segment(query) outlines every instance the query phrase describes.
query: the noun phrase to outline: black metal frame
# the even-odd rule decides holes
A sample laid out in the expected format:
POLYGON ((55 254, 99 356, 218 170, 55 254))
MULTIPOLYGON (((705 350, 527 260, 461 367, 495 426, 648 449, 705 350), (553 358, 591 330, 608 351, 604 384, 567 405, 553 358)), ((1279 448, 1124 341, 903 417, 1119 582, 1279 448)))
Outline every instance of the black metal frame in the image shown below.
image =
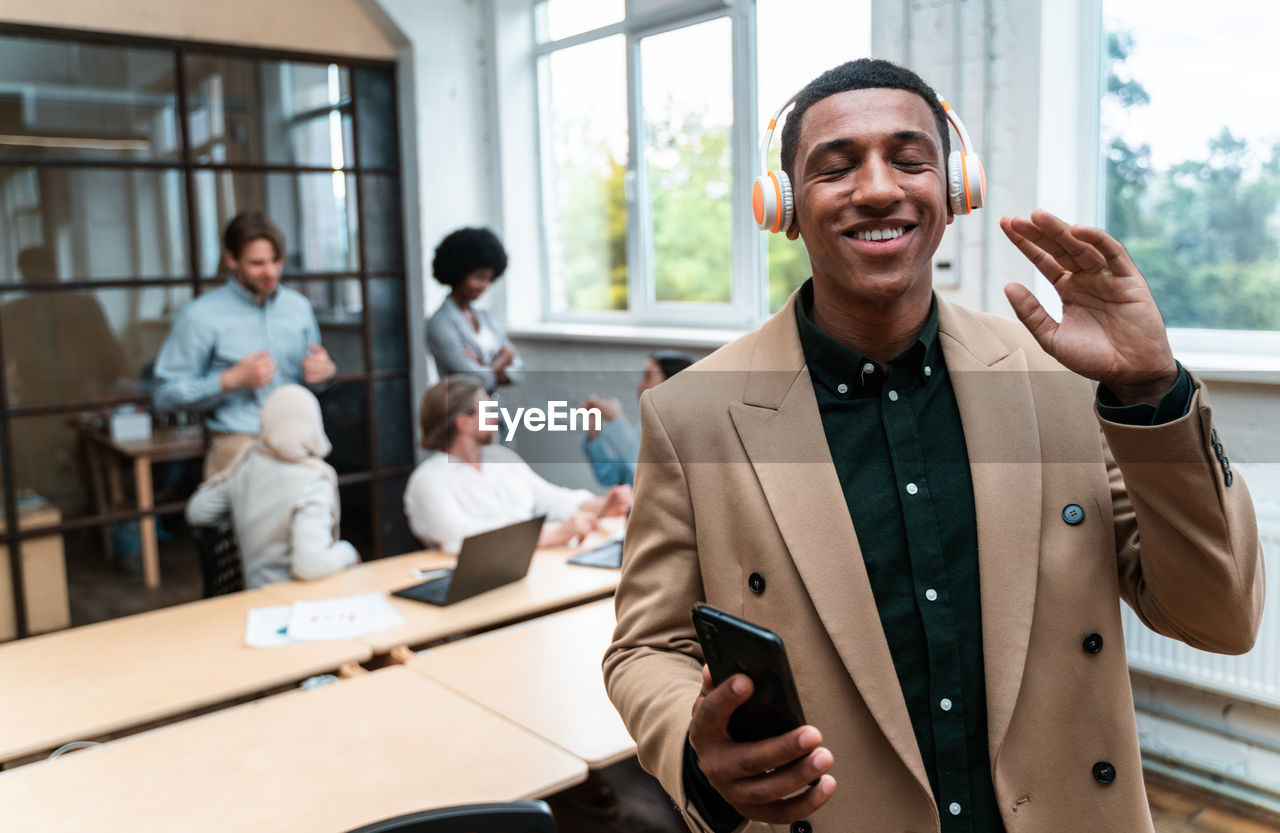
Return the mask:
MULTIPOLYGON (((9 292, 50 292, 188 285, 197 297, 205 289, 222 284, 225 279, 200 274, 201 241, 198 234, 193 182, 198 171, 268 174, 344 173, 355 176, 359 270, 346 272, 288 273, 283 282, 359 280, 362 294, 361 337, 364 371, 339 375, 338 383, 364 383, 369 469, 340 475, 339 486, 363 486, 368 490, 372 557, 382 556, 382 521, 377 489, 380 482, 406 476, 413 465, 384 465, 380 459, 376 382, 397 379, 410 380, 411 358, 408 281, 404 272, 369 271, 367 264, 364 182, 367 175, 398 177, 401 169, 400 147, 397 141, 393 167, 361 165, 359 149, 358 68, 392 70, 392 101, 398 97, 394 62, 365 58, 40 27, 16 24, 0 24, 0 35, 110 47, 159 49, 172 52, 182 152, 172 160, 52 159, 30 156, 0 157, 0 167, 153 169, 178 171, 184 176, 188 257, 188 275, 156 278, 81 279, 37 286, 0 283, 0 304, 9 292), (186 56, 208 55, 267 61, 337 64, 350 72, 350 93, 339 106, 351 119, 350 163, 341 169, 326 166, 259 163, 196 163, 192 157, 188 122, 186 56), (381 278, 401 281, 401 314, 406 316, 404 331, 406 366, 399 370, 375 370, 369 298, 370 280, 381 278)), ((184 502, 168 502, 147 511, 125 511, 83 516, 51 525, 20 530, 12 449, 11 421, 18 418, 71 413, 117 405, 149 403, 149 397, 134 395, 104 397, 89 401, 10 405, 2 344, 0 340, 0 473, 5 483, 3 513, 6 527, 0 541, 8 550, 18 637, 29 636, 22 570, 21 541, 31 538, 181 512, 184 502)), ((393 134, 399 136, 399 110, 393 106, 391 114, 393 134)))

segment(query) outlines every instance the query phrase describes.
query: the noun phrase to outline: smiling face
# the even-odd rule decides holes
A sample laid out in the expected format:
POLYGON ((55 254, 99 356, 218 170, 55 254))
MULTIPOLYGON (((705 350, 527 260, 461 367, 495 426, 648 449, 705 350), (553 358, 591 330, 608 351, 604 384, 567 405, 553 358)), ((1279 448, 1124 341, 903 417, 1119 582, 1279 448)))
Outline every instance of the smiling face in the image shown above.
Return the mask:
POLYGON ((495 279, 495 274, 492 268, 482 267, 473 270, 469 273, 454 287, 453 292, 456 298, 459 297, 469 303, 478 301, 495 279))
POLYGON ((926 299, 931 292, 932 257, 952 216, 946 196, 946 174, 936 122, 927 102, 915 92, 888 88, 849 90, 823 99, 805 111, 797 145, 794 184, 796 211, 790 237, 802 236, 811 261, 815 285, 824 295, 860 305, 880 306, 926 299))
POLYGON ((224 252, 225 265, 234 272, 235 278, 240 284, 252 293, 259 304, 274 293, 279 285, 282 272, 283 260, 270 240, 263 238, 257 238, 245 244, 238 258, 228 252, 224 252))

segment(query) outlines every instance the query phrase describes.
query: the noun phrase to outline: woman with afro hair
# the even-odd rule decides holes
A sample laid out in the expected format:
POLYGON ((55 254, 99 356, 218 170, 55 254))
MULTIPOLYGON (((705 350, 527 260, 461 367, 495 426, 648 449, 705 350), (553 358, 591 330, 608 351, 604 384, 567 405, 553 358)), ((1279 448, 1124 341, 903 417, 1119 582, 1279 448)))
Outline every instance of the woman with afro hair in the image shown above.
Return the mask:
POLYGON ((428 322, 427 342, 441 378, 462 373, 477 380, 492 395, 498 387, 519 382, 523 377, 523 367, 520 359, 504 330, 488 312, 476 307, 475 303, 505 271, 508 261, 504 246, 489 228, 460 228, 446 236, 436 248, 432 265, 435 280, 450 288, 449 295, 428 322))

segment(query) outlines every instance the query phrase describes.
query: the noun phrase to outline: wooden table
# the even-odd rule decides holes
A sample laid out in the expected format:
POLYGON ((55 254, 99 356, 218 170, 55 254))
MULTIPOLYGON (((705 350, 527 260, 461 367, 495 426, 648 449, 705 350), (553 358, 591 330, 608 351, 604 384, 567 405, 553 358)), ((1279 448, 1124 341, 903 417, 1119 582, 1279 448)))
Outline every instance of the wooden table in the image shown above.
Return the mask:
POLYGON ((422 652, 407 662, 407 666, 426 675, 586 761, 592 769, 605 767, 633 756, 636 746, 606 694, 600 665, 616 622, 612 599, 606 599, 422 652))
POLYGON ((583 781, 588 769, 582 761, 409 668, 390 667, 313 690, 282 694, 0 774, 0 802, 6 831, 68 832, 101 831, 224 833, 228 831, 338 833, 387 817, 433 807, 546 796, 583 781))
POLYGON ((51 749, 71 740, 88 740, 296 682, 315 674, 331 671, 346 663, 367 661, 372 655, 368 645, 354 640, 304 643, 270 648, 248 648, 243 642, 248 609, 279 604, 276 597, 257 590, 223 596, 18 641, 0 647, 0 763, 51 749))
MULTIPOLYGON (((561 608, 611 595, 617 587, 619 571, 566 564, 580 549, 548 548, 535 553, 528 573, 523 579, 447 606, 437 606, 389 595, 390 604, 405 618, 402 626, 359 637, 377 653, 385 653, 398 646, 418 646, 520 620, 561 608)), ((457 559, 439 551, 424 551, 371 561, 316 581, 288 581, 266 586, 263 590, 287 603, 357 595, 376 590, 389 593, 423 581, 413 576, 412 571, 452 566, 457 559)), ((591 535, 583 547, 598 546, 605 538, 591 535)))
MULTIPOLYGON (((151 468, 153 463, 202 458, 205 452, 204 430, 198 427, 175 430, 158 430, 148 439, 117 441, 101 431, 84 425, 81 432, 90 461, 92 483, 95 496, 101 505, 102 499, 101 472, 103 452, 114 460, 122 458, 132 461, 137 509, 146 513, 155 507, 151 468)), ((161 582, 155 516, 148 514, 138 520, 144 583, 147 588, 157 588, 161 582)), ((124 499, 119 466, 112 465, 107 468, 112 503, 119 505, 124 499)), ((110 553, 109 535, 103 540, 110 553)))

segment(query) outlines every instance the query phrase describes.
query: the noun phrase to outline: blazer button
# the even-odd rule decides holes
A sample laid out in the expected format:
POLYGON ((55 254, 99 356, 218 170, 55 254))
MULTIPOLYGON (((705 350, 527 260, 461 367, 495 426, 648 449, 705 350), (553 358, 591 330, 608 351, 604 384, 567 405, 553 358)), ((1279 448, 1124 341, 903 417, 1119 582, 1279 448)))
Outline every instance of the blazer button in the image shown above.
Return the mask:
POLYGON ((1082 645, 1084 651, 1088 654, 1095 654, 1099 653, 1103 645, 1103 639, 1098 633, 1092 633, 1084 638, 1082 645))
POLYGON ((1072 503, 1065 506, 1062 512, 1062 517, 1065 522, 1071 525, 1077 525, 1083 521, 1085 516, 1084 509, 1078 504, 1072 503))
POLYGON ((790 833, 812 833, 812 825, 806 820, 802 819, 795 822, 790 825, 790 833))
POLYGON ((1092 772, 1093 776, 1100 784, 1111 784, 1115 779, 1117 774, 1115 768, 1110 762, 1104 761, 1099 761, 1093 765, 1092 772))
POLYGON ((761 573, 754 572, 749 575, 748 583, 749 589, 756 594, 760 594, 764 592, 766 584, 765 579, 761 573))

